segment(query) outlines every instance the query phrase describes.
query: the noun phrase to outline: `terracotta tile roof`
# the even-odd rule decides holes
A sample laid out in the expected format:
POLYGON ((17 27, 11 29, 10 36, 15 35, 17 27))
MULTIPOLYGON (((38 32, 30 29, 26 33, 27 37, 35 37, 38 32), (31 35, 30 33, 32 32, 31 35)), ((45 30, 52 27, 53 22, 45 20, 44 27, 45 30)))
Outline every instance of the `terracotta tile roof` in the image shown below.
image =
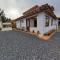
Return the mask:
POLYGON ((25 18, 25 16, 21 16, 17 18, 16 17, 15 21, 25 18))
POLYGON ((47 5, 49 4, 45 4, 41 6, 39 6, 37 5, 33 7, 27 11, 23 13, 23 15, 28 17, 29 16, 33 15, 37 13, 44 12, 51 16, 55 19, 56 19, 56 16, 53 11, 54 11, 54 7, 52 6, 47 5))
POLYGON ((44 12, 55 19, 57 19, 56 15, 54 13, 54 7, 47 4, 45 4, 40 6, 36 5, 25 12, 24 11, 23 16, 20 17, 14 20, 19 20, 25 18, 26 18, 35 14, 42 12, 44 12))
POLYGON ((28 16, 33 14, 39 11, 39 7, 40 6, 36 5, 35 6, 31 8, 22 14, 25 16, 28 15, 28 16))

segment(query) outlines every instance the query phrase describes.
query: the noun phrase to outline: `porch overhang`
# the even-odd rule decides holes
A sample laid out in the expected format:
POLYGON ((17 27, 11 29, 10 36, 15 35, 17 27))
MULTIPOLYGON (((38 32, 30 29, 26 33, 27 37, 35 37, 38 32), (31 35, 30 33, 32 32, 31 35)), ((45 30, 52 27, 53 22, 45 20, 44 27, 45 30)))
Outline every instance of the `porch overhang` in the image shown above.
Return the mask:
POLYGON ((26 19, 30 19, 28 20, 35 19, 37 16, 37 14, 34 15, 26 17, 26 19))

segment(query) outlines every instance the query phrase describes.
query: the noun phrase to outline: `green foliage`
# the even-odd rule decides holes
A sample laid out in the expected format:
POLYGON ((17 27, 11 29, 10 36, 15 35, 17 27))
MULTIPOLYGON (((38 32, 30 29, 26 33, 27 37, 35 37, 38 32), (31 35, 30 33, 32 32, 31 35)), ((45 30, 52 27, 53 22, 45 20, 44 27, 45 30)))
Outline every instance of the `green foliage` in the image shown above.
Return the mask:
POLYGON ((4 22, 8 22, 12 20, 10 18, 6 18, 4 11, 5 10, 1 10, 0 8, 0 17, 3 23, 4 22))

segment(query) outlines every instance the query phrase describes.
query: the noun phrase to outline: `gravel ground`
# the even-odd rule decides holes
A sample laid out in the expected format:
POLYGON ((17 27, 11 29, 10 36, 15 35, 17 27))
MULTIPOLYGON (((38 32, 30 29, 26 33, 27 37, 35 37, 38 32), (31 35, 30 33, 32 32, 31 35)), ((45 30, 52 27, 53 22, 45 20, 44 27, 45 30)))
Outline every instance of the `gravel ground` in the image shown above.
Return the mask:
POLYGON ((6 32, 0 32, 0 60, 60 60, 60 32, 58 32, 53 36, 52 37, 52 38, 47 41, 45 41, 41 39, 39 39, 36 37, 22 32, 8 31, 6 32))

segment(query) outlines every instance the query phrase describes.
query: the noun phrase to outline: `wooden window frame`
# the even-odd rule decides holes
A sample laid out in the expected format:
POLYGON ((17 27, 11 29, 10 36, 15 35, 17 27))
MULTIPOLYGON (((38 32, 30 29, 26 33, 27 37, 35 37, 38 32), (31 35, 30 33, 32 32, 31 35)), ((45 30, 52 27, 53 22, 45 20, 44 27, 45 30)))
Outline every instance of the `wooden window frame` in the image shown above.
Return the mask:
POLYGON ((45 26, 48 27, 49 25, 49 18, 50 20, 49 16, 46 15, 45 18, 46 16, 45 26))
POLYGON ((53 24, 53 17, 51 20, 51 27, 53 24))
POLYGON ((34 22, 34 27, 37 27, 37 19, 35 19, 34 22))

